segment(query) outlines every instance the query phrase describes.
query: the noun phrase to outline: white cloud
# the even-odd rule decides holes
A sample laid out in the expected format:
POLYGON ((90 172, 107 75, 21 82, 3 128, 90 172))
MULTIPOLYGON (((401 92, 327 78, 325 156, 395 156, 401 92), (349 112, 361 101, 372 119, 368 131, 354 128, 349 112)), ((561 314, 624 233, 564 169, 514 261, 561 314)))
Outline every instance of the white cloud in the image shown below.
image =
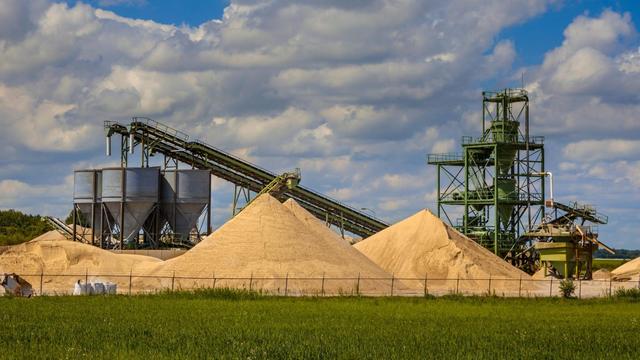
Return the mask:
POLYGON ((431 149, 431 153, 448 153, 452 152, 455 148, 455 141, 452 139, 447 139, 443 140, 439 140, 434 143, 431 149))
POLYGON ((636 158, 640 152, 640 140, 608 139, 602 140, 584 140, 566 145, 563 150, 563 154, 566 159, 577 161, 588 162, 607 160, 614 160, 622 158, 636 158))

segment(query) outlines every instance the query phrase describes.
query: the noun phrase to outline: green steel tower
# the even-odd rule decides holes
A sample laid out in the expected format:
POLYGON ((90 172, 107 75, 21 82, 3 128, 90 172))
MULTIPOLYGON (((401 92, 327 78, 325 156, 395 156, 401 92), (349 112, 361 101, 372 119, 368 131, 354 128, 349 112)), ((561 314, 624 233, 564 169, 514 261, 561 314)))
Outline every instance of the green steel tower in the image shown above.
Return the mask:
POLYGON ((544 137, 529 135, 529 101, 527 92, 523 89, 507 89, 497 92, 483 92, 482 135, 477 138, 462 136, 462 154, 428 154, 428 164, 437 166, 437 212, 438 216, 472 239, 514 264, 524 268, 532 266, 534 253, 530 241, 521 236, 544 218, 544 137))

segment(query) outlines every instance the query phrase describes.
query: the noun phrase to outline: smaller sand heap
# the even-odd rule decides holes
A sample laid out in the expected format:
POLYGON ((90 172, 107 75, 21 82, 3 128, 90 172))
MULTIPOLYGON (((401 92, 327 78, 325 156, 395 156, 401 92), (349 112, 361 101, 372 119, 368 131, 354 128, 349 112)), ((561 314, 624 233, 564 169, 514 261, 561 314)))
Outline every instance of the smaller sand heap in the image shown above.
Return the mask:
POLYGON ((607 269, 600 269, 598 270, 593 272, 592 275, 592 279, 595 280, 607 280, 611 279, 612 276, 610 271, 607 269))
MULTIPOLYGON (((181 256, 153 266, 149 270, 148 275, 167 277, 160 284, 147 281, 137 284, 143 288, 167 287, 167 282, 172 281, 175 288, 211 287, 215 281, 217 286, 261 289, 272 292, 283 293, 286 287, 289 294, 327 294, 354 293, 359 286, 360 292, 385 294, 389 292, 391 275, 362 255, 292 200, 285 206, 267 193, 259 197, 232 219, 189 251, 181 256), (358 285, 358 278, 374 278, 380 280, 361 280, 358 285), (196 277, 201 279, 186 279, 182 277, 196 277), (173 278, 174 272, 181 279, 173 278)), ((401 284, 396 282, 395 286, 398 291, 401 284)))
POLYGON ((151 257, 136 255, 115 254, 90 245, 67 240, 56 232, 52 231, 44 234, 28 242, 10 247, 0 254, 0 273, 17 273, 26 279, 39 290, 40 278, 39 274, 43 273, 43 287, 46 293, 70 293, 76 280, 89 281, 97 280, 118 283, 121 289, 128 285, 128 273, 139 273, 149 264, 161 262, 159 260, 151 257))
POLYGON ((612 279, 621 281, 630 280, 636 280, 640 281, 640 257, 636 258, 623 264, 617 268, 611 271, 612 279))
MULTIPOLYGON (((370 237, 353 245, 382 268, 400 278, 429 279, 429 288, 447 292, 457 289, 477 294, 491 290, 496 293, 519 292, 522 285, 523 292, 534 287, 529 275, 512 266, 483 247, 445 224, 437 217, 427 210, 423 210, 370 237), (435 279, 453 279, 447 281, 435 279)), ((419 287, 423 286, 424 281, 414 281, 414 285, 419 287)))

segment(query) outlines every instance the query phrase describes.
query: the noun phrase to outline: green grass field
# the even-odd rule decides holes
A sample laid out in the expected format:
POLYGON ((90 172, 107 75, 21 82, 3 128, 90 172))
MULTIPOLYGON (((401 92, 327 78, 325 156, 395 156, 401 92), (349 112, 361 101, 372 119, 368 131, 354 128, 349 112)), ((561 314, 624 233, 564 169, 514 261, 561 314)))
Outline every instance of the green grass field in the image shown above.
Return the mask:
POLYGON ((197 294, 175 294, 129 297, 50 297, 27 299, 0 298, 0 357, 45 358, 209 358, 371 358, 382 359, 405 358, 494 358, 589 358, 640 359, 640 302, 621 299, 579 300, 549 299, 456 298, 279 298, 217 291, 197 294))
POLYGON ((593 270, 595 271, 601 269, 605 269, 612 270, 620 266, 630 260, 622 259, 614 259, 598 258, 593 260, 593 270))

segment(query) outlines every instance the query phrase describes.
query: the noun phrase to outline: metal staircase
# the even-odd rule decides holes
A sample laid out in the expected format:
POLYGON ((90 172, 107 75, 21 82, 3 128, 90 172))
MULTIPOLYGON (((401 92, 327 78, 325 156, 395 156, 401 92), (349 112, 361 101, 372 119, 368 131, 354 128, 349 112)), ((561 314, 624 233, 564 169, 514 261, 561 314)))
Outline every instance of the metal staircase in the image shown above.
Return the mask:
MULTIPOLYGON (((128 155, 134 147, 141 146, 141 164, 148 166, 149 157, 159 153, 165 156, 164 167, 177 166, 178 161, 196 168, 209 170, 213 175, 230 182, 236 186, 258 194, 279 176, 257 166, 198 140, 190 140, 187 134, 148 118, 135 117, 129 125, 108 121, 104 123, 107 140, 107 155, 111 153, 111 137, 115 134, 122 135, 120 150, 122 167, 127 165, 128 155)), ((389 226, 383 221, 302 186, 285 189, 275 196, 282 201, 292 198, 316 217, 343 230, 363 237, 367 237, 389 226)))

